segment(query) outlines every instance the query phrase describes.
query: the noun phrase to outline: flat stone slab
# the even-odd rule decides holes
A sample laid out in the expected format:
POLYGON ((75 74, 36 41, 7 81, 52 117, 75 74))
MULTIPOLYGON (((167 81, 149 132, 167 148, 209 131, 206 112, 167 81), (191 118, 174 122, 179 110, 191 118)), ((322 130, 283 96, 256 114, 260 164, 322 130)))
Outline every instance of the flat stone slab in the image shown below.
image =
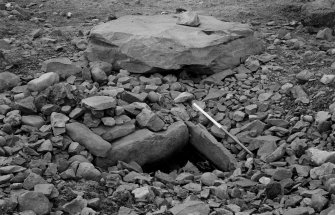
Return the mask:
POLYGON ((124 16, 112 21, 98 25, 91 30, 89 47, 86 51, 86 55, 90 61, 105 61, 113 64, 113 68, 121 68, 133 73, 148 73, 167 70, 177 70, 188 67, 206 70, 209 73, 219 72, 225 69, 234 67, 240 64, 247 56, 260 53, 263 49, 262 43, 253 36, 253 32, 249 25, 235 22, 224 22, 210 16, 199 16, 201 24, 197 27, 192 27, 176 24, 178 18, 173 15, 163 15, 147 16, 131 15, 129 16, 124 16))

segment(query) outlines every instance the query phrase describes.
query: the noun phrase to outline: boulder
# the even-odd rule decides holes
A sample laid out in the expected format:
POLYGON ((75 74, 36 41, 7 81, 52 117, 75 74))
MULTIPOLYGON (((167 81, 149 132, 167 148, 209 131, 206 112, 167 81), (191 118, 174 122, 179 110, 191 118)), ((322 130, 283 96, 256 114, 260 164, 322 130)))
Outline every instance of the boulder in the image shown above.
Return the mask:
POLYGON ((302 22, 304 25, 318 27, 325 26, 329 27, 333 27, 335 24, 335 1, 333 0, 315 0, 317 1, 312 1, 307 3, 303 6, 301 10, 302 16, 302 22))
POLYGON ((234 156, 220 143, 216 140, 214 136, 210 134, 204 126, 200 125, 196 125, 190 122, 186 122, 187 125, 190 132, 190 143, 202 154, 209 160, 219 169, 223 171, 229 171, 235 169, 237 162, 234 156))
POLYGON ((200 24, 197 28, 176 24, 178 17, 171 15, 165 15, 145 16, 132 15, 128 16, 124 16, 112 21, 98 25, 91 30, 90 37, 90 43, 86 51, 86 55, 90 61, 103 61, 111 63, 115 69, 125 69, 133 73, 149 73, 157 71, 177 70, 196 66, 198 69, 202 69, 208 73, 220 72, 224 69, 234 67, 240 64, 247 56, 259 53, 264 49, 262 43, 253 36, 253 32, 249 25, 232 22, 222 22, 210 16, 199 16, 200 24))
POLYGON ((66 127, 66 131, 69 136, 75 141, 86 147, 90 152, 91 153, 96 156, 102 157, 106 156, 107 152, 111 149, 111 144, 103 139, 99 136, 94 133, 87 127, 83 124, 76 122, 65 125, 67 126, 66 127))
POLYGON ((102 167, 106 167, 116 165, 118 160, 126 162, 134 161, 142 166, 146 164, 153 163, 163 159, 167 158, 177 151, 183 148, 188 142, 189 136, 187 127, 182 121, 171 124, 167 131, 155 133, 147 129, 138 130, 131 134, 113 142, 111 149, 107 153, 106 158, 97 158, 96 162, 97 166, 102 167))

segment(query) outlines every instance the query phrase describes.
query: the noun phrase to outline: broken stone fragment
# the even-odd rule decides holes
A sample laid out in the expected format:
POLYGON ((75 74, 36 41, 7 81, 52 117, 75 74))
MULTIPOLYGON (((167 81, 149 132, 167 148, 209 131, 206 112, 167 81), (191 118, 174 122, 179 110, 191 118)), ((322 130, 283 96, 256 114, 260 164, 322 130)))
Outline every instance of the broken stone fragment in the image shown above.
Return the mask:
POLYGON ((220 170, 225 171, 229 171, 235 169, 237 162, 234 156, 220 143, 208 132, 206 128, 201 125, 196 125, 190 122, 186 122, 190 132, 190 143, 202 154, 216 166, 220 170))
POLYGON ((51 126, 53 130, 54 135, 57 136, 62 134, 66 132, 65 130, 65 126, 66 124, 69 120, 69 118, 65 115, 61 113, 59 113, 53 112, 50 117, 51 125, 51 126))
POLYGON ((101 177, 101 172, 95 168, 93 164, 85 162, 81 162, 83 163, 80 163, 77 170, 76 175, 79 178, 83 178, 87 180, 90 180, 99 181, 101 177))
POLYGON ((87 207, 87 200, 80 196, 76 196, 78 197, 74 199, 70 202, 66 203, 62 206, 63 211, 64 211, 71 215, 75 215, 80 214, 82 210, 86 207, 87 207))
POLYGON ((59 76, 58 74, 53 72, 49 72, 49 73, 42 74, 41 76, 28 82, 27 87, 27 89, 31 91, 35 91, 39 92, 59 82, 59 76))
POLYGON ((94 133, 88 128, 83 124, 76 122, 75 123, 71 123, 66 125, 66 130, 67 134, 71 137, 71 139, 79 143, 89 150, 89 152, 96 156, 103 157, 105 157, 107 153, 110 149, 111 148, 111 144, 103 139, 99 136, 94 133))
POLYGON ((111 148, 106 154, 105 158, 97 158, 96 164, 100 167, 107 167, 116 164, 118 160, 126 162, 135 161, 141 166, 159 161, 163 159, 169 158, 174 153, 180 150, 185 147, 188 142, 188 138, 189 138, 187 126, 181 121, 171 124, 166 131, 154 133, 147 129, 138 130, 133 133, 115 141, 111 143, 111 148))
POLYGON ((141 113, 136 116, 136 120, 140 127, 145 127, 152 131, 156 132, 161 130, 164 128, 165 124, 163 120, 155 113, 150 110, 146 109, 143 109, 141 113))
POLYGON ((117 107, 116 106, 116 101, 113 97, 105 96, 95 96, 87 98, 86 98, 81 101, 82 105, 92 110, 104 110, 117 107))
POLYGON ((315 117, 315 122, 319 131, 319 132, 323 132, 327 131, 331 129, 332 122, 330 121, 331 117, 331 114, 329 112, 325 111, 318 111, 315 117))
POLYGON ((188 26, 194 27, 198 27, 200 24, 200 20, 198 14, 195 12, 190 11, 186 11, 186 12, 181 13, 178 17, 176 24, 188 26))

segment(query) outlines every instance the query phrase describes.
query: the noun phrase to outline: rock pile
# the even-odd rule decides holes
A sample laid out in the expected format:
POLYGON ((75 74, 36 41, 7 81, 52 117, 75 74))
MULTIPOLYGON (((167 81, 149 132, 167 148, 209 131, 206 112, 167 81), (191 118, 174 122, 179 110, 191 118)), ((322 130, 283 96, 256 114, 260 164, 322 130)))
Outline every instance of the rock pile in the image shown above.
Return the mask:
MULTIPOLYGON (((334 80, 327 71, 320 73, 305 67, 306 62, 313 65, 331 61, 335 52, 327 39, 319 36, 313 41, 307 41, 282 30, 263 35, 266 40, 268 53, 248 57, 244 63, 233 69, 223 70, 211 76, 197 76, 184 71, 177 75, 156 73, 149 75, 132 74, 125 70, 116 71, 111 63, 99 61, 86 62, 87 67, 82 68, 69 59, 50 59, 42 64, 42 73, 35 76, 22 78, 12 73, 0 73, 1 92, 0 97, 0 209, 3 214, 49 214, 53 215, 124 214, 171 214, 175 215, 190 214, 216 215, 227 214, 285 214, 334 214, 335 175, 334 140, 335 103, 329 101, 329 107, 319 108, 320 99, 331 92, 330 87, 334 80), (216 168, 203 172, 199 170, 205 163, 188 163, 170 172, 156 171, 152 173, 143 173, 145 165, 170 157, 190 144, 216 168), (251 157, 222 132, 192 108, 191 102, 195 102, 247 146, 256 156, 251 157), (315 42, 321 42, 323 51, 316 51, 315 42), (316 83, 324 87, 322 92, 313 90, 316 83), (290 79, 282 75, 289 72, 293 74, 290 79), (282 55, 277 54, 277 49, 283 50, 282 55), (288 57, 293 61, 287 64, 288 57), (315 49, 306 50, 307 46, 315 49)), ((294 30, 297 24, 285 23, 285 29, 294 30)), ((274 24, 269 22, 264 28, 270 31, 274 24)))

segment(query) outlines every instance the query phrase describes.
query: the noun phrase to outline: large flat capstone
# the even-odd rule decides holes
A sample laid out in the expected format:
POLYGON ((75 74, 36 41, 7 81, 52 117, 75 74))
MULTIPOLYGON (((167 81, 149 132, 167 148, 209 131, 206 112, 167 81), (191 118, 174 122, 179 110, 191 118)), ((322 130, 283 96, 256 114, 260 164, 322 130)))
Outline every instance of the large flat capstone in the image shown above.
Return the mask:
POLYGON ((119 19, 98 25, 91 30, 90 35, 90 42, 86 54, 90 61, 105 61, 113 64, 114 68, 121 68, 133 73, 147 73, 165 70, 177 70, 183 68, 192 68, 203 69, 210 73, 219 72, 225 69, 239 65, 247 56, 259 53, 263 50, 263 46, 260 41, 253 36, 253 32, 249 25, 233 22, 224 22, 209 16, 199 16, 201 25, 198 27, 191 27, 176 24, 177 20, 177 16, 171 15, 139 16, 131 15, 120 17, 119 19))
POLYGON ((112 146, 104 158, 98 157, 96 161, 97 166, 105 168, 114 165, 116 165, 117 161, 122 161, 126 162, 135 161, 139 164, 142 165, 153 163, 167 158, 177 151, 180 150, 187 145, 189 137, 188 129, 186 125, 181 121, 173 124, 169 126, 168 130, 161 132, 153 132, 147 129, 142 129, 138 130, 133 133, 122 138, 112 142, 112 146))

